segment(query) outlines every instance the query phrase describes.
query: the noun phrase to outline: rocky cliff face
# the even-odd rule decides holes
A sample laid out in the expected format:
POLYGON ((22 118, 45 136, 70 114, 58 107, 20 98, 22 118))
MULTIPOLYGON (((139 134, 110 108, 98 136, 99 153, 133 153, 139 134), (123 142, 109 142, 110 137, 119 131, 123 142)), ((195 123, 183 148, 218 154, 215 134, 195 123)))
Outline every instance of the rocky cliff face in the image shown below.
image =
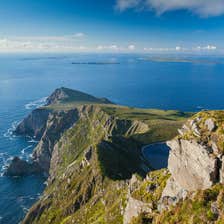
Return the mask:
POLYGON ((176 203, 180 198, 185 198, 188 192, 192 192, 200 189, 201 190, 207 189, 217 183, 223 183, 223 136, 224 112, 220 111, 215 111, 213 112, 202 112, 198 114, 192 119, 187 122, 179 131, 180 135, 168 143, 171 149, 168 162, 168 168, 172 176, 169 180, 166 187, 163 192, 163 197, 166 201, 168 197, 172 198, 171 202, 176 203))
POLYGON ((40 108, 35 110, 18 125, 15 131, 15 134, 20 135, 25 135, 33 137, 37 139, 40 139, 43 135, 44 131, 45 131, 48 118, 49 114, 50 114, 50 110, 40 108))
MULTIPOLYGON (((118 119, 112 116, 110 116, 101 110, 100 107, 90 105, 88 106, 77 106, 76 108, 63 111, 64 110, 51 110, 42 108, 35 110, 25 119, 22 122, 16 129, 16 133, 20 134, 24 134, 40 138, 39 142, 33 153, 33 161, 38 164, 44 172, 48 173, 50 166, 53 151, 56 144, 58 142, 65 131, 74 126, 77 121, 86 119, 93 113, 99 113, 105 121, 104 120, 103 128, 105 140, 111 136, 128 136, 139 133, 143 133, 148 130, 148 126, 142 122, 138 121, 126 120, 118 119)), ((98 123, 94 124, 91 124, 92 126, 98 128, 98 123)), ((56 155, 53 160, 55 165, 56 159, 56 155)))
POLYGON ((46 172, 48 172, 50 167, 50 163, 52 155, 53 150, 55 145, 65 131, 74 125, 74 123, 78 120, 79 114, 78 110, 76 109, 71 109, 73 110, 65 111, 58 111, 50 113, 47 120, 45 129, 39 143, 38 144, 33 153, 33 160, 38 163, 41 168, 46 172))
POLYGON ((168 168, 167 175, 162 175, 157 173, 156 178, 154 172, 150 172, 146 179, 142 181, 133 181, 138 184, 129 185, 134 188, 124 214, 125 220, 132 224, 147 223, 159 224, 163 223, 172 224, 180 223, 219 224, 224 223, 224 188, 223 184, 224 156, 224 111, 204 111, 197 114, 187 121, 179 131, 179 135, 168 143, 171 149, 169 157, 168 168), (131 217, 133 213, 136 217, 131 217), (132 200, 138 200, 137 202, 132 200))
MULTIPOLYGON (((91 224, 91 219, 95 219, 89 215, 85 214, 85 208, 88 207, 89 213, 94 213, 95 206, 100 206, 99 215, 102 211, 102 206, 106 207, 109 211, 104 211, 106 223, 122 223, 118 220, 122 219, 122 211, 124 208, 123 201, 125 197, 127 185, 125 180, 131 177, 132 173, 145 173, 141 165, 145 163, 139 157, 140 145, 133 140, 128 139, 130 135, 147 131, 146 126, 141 123, 120 120, 105 113, 100 107, 92 105, 82 106, 77 108, 77 112, 78 118, 71 128, 64 132, 51 151, 50 168, 50 175, 48 180, 49 188, 47 188, 42 199, 33 207, 25 219, 23 223, 45 223, 45 215, 47 214, 51 222, 58 223, 64 221, 64 223, 84 223, 87 218, 91 224), (116 193, 117 199, 109 199, 116 193)), ((41 148, 39 156, 45 156, 44 151, 50 148, 48 144, 45 150, 45 147, 41 148)), ((39 147, 43 147, 41 141, 35 152, 39 147)), ((68 113, 65 117, 68 119, 68 113)), ((48 128, 52 127, 47 125, 48 128)))

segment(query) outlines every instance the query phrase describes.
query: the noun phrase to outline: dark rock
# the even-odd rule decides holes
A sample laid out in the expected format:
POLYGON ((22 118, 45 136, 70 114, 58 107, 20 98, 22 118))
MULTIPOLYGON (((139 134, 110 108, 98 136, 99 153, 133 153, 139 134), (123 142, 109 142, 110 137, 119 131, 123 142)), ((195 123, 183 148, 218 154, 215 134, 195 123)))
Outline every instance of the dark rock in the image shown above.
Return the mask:
POLYGON ((85 153, 85 158, 88 162, 91 158, 92 156, 92 147, 88 148, 90 149, 85 153))
POLYGON ((18 135, 27 135, 31 137, 35 137, 36 139, 40 139, 42 136, 46 127, 46 125, 50 111, 49 110, 38 108, 40 109, 36 109, 18 125, 14 133, 18 135))
POLYGON ((147 191, 150 192, 154 191, 157 187, 157 184, 153 183, 148 186, 147 187, 147 191))
POLYGON ((21 176, 35 174, 43 172, 37 163, 29 163, 26 161, 22 160, 18 157, 14 157, 14 158, 4 174, 6 176, 21 176))

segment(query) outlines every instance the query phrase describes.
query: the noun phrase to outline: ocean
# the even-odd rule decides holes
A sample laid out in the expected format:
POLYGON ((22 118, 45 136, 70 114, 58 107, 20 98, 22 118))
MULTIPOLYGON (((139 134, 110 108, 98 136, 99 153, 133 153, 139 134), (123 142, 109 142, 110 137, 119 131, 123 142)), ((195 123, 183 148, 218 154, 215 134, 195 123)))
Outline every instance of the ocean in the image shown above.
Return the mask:
POLYGON ((176 109, 184 111, 198 111, 204 109, 224 109, 224 93, 223 89, 224 85, 224 58, 208 56, 195 60, 195 56, 186 56, 190 61, 154 60, 148 59, 153 56, 146 55, 92 54, 68 54, 44 55, 38 54, 30 55, 26 54, 10 55, 0 55, 0 174, 0 224, 14 224, 20 222, 29 208, 40 196, 45 186, 45 178, 42 176, 33 176, 16 178, 4 177, 3 173, 7 165, 14 156, 19 156, 22 158, 29 160, 33 149, 37 143, 28 137, 14 136, 13 131, 17 124, 34 109, 43 104, 47 96, 57 88, 62 86, 80 90, 99 97, 106 97, 115 103, 135 107, 169 109, 176 109))

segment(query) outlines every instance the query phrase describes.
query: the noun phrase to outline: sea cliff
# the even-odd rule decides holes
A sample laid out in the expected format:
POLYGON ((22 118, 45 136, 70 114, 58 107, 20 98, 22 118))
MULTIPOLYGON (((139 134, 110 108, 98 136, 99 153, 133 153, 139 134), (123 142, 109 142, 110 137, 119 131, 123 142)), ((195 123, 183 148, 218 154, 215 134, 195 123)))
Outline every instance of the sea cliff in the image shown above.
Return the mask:
POLYGON ((145 145, 155 142, 165 141, 173 138, 177 135, 177 131, 191 114, 177 111, 168 111, 132 108, 113 104, 108 100, 94 97, 84 93, 64 88, 59 88, 48 99, 46 106, 33 111, 28 117, 23 120, 16 130, 17 134, 29 135, 38 138, 39 142, 33 153, 33 165, 38 165, 41 171, 48 174, 47 186, 39 201, 31 208, 22 223, 124 223, 129 223, 144 212, 150 214, 146 219, 151 220, 153 215, 157 210, 157 203, 161 197, 170 174, 167 170, 154 171, 150 165, 150 161, 146 161, 141 154, 141 148, 145 145))

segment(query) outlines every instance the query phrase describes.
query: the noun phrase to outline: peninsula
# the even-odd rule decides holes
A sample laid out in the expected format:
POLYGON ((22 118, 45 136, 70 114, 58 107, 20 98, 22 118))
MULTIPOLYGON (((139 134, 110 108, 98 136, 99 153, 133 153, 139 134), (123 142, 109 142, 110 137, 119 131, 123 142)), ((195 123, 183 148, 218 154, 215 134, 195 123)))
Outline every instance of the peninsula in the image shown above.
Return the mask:
MULTIPOLYGON (((145 223, 186 223, 186 220, 195 220, 199 223, 223 223, 223 166, 223 137, 224 111, 206 111, 195 114, 176 111, 167 111, 152 109, 140 109, 117 105, 104 98, 99 98, 77 91, 65 88, 56 89, 48 98, 46 105, 35 110, 17 126, 16 133, 20 135, 31 135, 40 141, 33 153, 33 162, 24 165, 22 175, 39 172, 43 172, 48 175, 47 186, 40 199, 29 211, 24 219, 22 224, 35 223, 62 223, 66 224, 75 223, 122 223, 126 224, 145 223), (171 149, 168 162, 168 169, 155 170, 142 154, 142 147, 156 142, 167 142, 171 149)), ((15 165, 27 163, 16 158, 8 169, 8 175, 18 175, 18 169, 14 169, 15 165)))

